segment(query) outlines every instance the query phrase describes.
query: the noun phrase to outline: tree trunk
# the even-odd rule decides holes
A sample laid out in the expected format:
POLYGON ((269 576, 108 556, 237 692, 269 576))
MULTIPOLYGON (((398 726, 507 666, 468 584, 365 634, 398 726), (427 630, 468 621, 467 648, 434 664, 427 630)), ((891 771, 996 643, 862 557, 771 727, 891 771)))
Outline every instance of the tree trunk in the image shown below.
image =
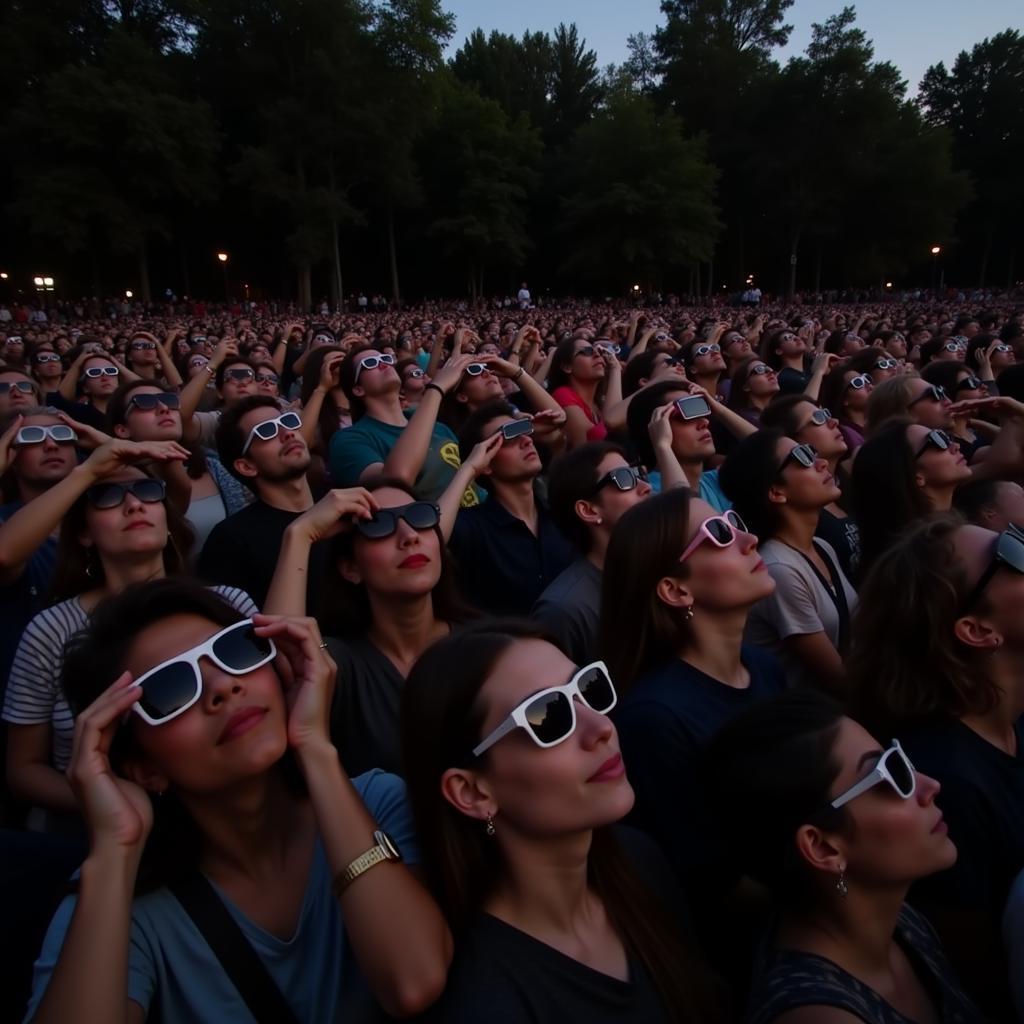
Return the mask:
POLYGON ((137 252, 140 294, 143 303, 148 305, 151 301, 151 292, 148 265, 148 255, 146 241, 144 237, 140 240, 137 252))
MULTIPOLYGON (((340 256, 339 224, 336 218, 332 218, 331 225, 332 255, 332 275, 330 286, 334 308, 340 310, 344 309, 344 295, 340 256)), ((336 183, 334 153, 329 157, 329 185, 333 195, 337 192, 336 183)))
POLYGON ((987 275, 987 270, 991 252, 994 229, 994 224, 990 221, 987 225, 985 231, 985 240, 980 265, 978 287, 984 288, 987 275))
POLYGON ((401 309, 401 303, 394 222, 394 213, 393 206, 389 205, 388 210, 388 236, 392 302, 395 309, 401 309))
POLYGON ((297 280, 298 302, 300 309, 305 313, 310 312, 312 306, 311 289, 311 267, 308 260, 304 260, 297 268, 297 280))
POLYGON ((798 250, 799 246, 801 232, 798 228, 793 234, 791 238, 790 253, 790 261, 789 280, 787 297, 792 299, 796 291, 798 250))
POLYGON ((190 277, 186 245, 184 237, 179 237, 179 252, 181 264, 182 280, 182 296, 190 296, 191 292, 190 277))

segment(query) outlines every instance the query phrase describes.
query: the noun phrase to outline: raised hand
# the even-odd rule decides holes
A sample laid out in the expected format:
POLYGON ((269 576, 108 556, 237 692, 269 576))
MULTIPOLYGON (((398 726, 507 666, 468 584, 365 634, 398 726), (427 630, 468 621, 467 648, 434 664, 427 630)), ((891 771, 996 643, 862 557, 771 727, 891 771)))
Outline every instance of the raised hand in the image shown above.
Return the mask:
POLYGON ((142 787, 115 774, 109 760, 110 746, 123 717, 138 697, 140 692, 132 685, 132 676, 125 672, 76 718, 72 752, 67 777, 89 828, 93 849, 105 847, 140 854, 153 822, 151 799, 142 787))
POLYGON ((301 533, 311 544, 334 536, 351 528, 354 519, 371 519, 380 506, 372 493, 361 487, 336 489, 330 491, 310 509, 295 520, 292 529, 301 533))

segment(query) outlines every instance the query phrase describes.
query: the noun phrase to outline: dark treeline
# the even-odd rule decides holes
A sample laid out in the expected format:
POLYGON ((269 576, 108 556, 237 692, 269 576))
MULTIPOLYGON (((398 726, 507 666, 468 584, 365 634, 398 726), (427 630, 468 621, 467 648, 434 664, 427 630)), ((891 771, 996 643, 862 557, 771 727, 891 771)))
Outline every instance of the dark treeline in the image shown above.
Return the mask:
POLYGON ((438 0, 13 0, 0 16, 3 160, 0 257, 15 290, 39 273, 54 275, 64 293, 132 288, 144 299, 164 292, 295 296, 303 303, 362 290, 400 296, 508 291, 527 275, 536 292, 622 294, 632 287, 707 295, 740 288, 752 272, 761 288, 779 293, 895 281, 928 285, 937 243, 946 280, 1001 286, 1014 280, 1014 246, 1024 214, 1024 37, 1012 29, 963 50, 951 68, 931 66, 915 99, 894 65, 877 61, 849 6, 815 27, 806 53, 780 64, 791 0, 663 0, 663 24, 629 38, 629 61, 603 69, 573 25, 515 37, 474 31, 450 61, 443 58, 455 25, 438 0), (223 281, 214 252, 230 255, 223 281))

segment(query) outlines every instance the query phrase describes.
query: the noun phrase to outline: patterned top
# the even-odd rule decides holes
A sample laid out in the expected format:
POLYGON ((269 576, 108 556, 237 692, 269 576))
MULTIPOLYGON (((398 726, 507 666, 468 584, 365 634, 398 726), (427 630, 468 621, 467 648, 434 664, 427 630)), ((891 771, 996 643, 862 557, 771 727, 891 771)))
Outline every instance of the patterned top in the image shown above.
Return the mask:
MULTIPOLYGON (((869 987, 827 958, 801 951, 769 949, 761 953, 745 1019, 748 1024, 767 1024, 786 1012, 804 1006, 819 1005, 843 1009, 869 1024, 914 1024, 869 987)), ((986 1019, 958 985, 936 935, 924 917, 905 904, 897 923, 895 938, 908 957, 917 976, 933 1001, 941 1024, 982 1024, 986 1019)))

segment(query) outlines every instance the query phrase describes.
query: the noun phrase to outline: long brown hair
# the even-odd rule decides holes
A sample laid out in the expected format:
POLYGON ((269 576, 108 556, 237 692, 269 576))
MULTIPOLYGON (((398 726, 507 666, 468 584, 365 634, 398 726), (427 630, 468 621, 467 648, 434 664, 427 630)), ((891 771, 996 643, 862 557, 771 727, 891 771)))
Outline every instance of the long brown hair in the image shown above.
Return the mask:
MULTIPOLYGON (((364 636, 373 624, 371 607, 365 583, 355 584, 343 578, 339 564, 352 558, 355 539, 353 531, 346 531, 335 538, 331 545, 327 566, 322 583, 318 608, 314 609, 324 635, 345 636, 364 636)), ((447 623, 458 623, 473 617, 477 613, 460 598, 456 585, 454 569, 439 527, 434 527, 439 540, 441 555, 441 573, 432 593, 433 610, 436 618, 447 623)), ((381 475, 362 482, 361 486, 372 493, 384 488, 401 490, 409 495, 410 501, 419 500, 407 484, 399 479, 381 475)))
POLYGON ((657 581, 669 574, 685 579, 689 571, 679 560, 689 538, 689 506, 692 492, 686 488, 674 488, 643 501, 626 512, 614 529, 606 556, 602 580, 601 637, 602 655, 620 692, 625 692, 642 673, 676 656, 687 635, 687 628, 679 612, 665 605, 656 594, 657 581))
POLYGON ((966 523, 955 513, 938 513, 909 528, 876 562, 863 584, 853 621, 848 673, 861 717, 884 736, 900 723, 932 716, 960 717, 969 713, 985 713, 999 702, 1000 692, 986 670, 983 655, 958 641, 953 630, 971 586, 962 563, 956 554, 952 535, 966 523))
MULTIPOLYGON (((61 522, 52 591, 53 602, 59 602, 105 585, 105 576, 101 559, 97 558, 92 549, 82 544, 80 538, 87 528, 86 521, 87 496, 84 492, 75 502, 61 522)), ((169 534, 169 538, 163 552, 164 569, 167 576, 183 574, 194 537, 191 526, 166 498, 162 503, 165 510, 169 534)))
MULTIPOLYGON (((486 710, 478 695, 497 661, 515 642, 527 639, 551 640, 529 622, 491 620, 470 627, 431 646, 414 666, 403 691, 401 722, 404 771, 427 878, 455 933, 470 925, 498 880, 503 865, 481 823, 458 812, 441 794, 440 778, 447 769, 470 764, 472 747, 480 740, 486 710)), ((722 1017, 708 971, 699 965, 654 894, 641 881, 620 848, 611 827, 595 828, 588 858, 589 884, 601 901, 626 949, 648 972, 672 1021, 714 1021, 722 1017)))

